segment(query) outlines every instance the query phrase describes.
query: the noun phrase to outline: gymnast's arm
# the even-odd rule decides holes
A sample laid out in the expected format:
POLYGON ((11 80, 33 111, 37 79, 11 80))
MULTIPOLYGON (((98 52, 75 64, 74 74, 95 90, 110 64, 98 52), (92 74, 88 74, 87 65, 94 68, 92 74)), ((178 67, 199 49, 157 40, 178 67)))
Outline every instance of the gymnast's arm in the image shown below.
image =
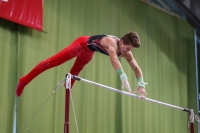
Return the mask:
POLYGON ((127 61, 131 67, 134 71, 135 72, 135 76, 136 78, 143 77, 143 74, 141 70, 133 56, 131 51, 130 51, 126 54, 120 56, 123 57, 127 60, 127 61))
POLYGON ((119 60, 116 52, 117 48, 116 45, 116 41, 112 38, 110 37, 106 37, 101 40, 101 45, 106 49, 109 54, 111 63, 113 67, 116 71, 122 68, 121 64, 119 60))
POLYGON ((102 44, 101 45, 106 49, 109 54, 111 63, 113 67, 117 72, 119 75, 122 82, 122 88, 126 87, 127 88, 129 92, 133 92, 132 91, 130 87, 130 83, 129 85, 128 79, 122 68, 122 67, 117 55, 117 51, 116 53, 117 49, 116 40, 113 40, 115 39, 108 37, 106 37, 102 39, 101 42, 102 44))
POLYGON ((131 51, 130 50, 127 54, 120 56, 123 57, 127 60, 127 61, 133 70, 134 70, 136 78, 137 78, 138 82, 138 86, 134 92, 132 93, 134 93, 138 92, 143 100, 144 98, 145 100, 146 95, 145 86, 145 84, 141 84, 140 82, 143 82, 143 74, 141 70, 133 56, 131 51))

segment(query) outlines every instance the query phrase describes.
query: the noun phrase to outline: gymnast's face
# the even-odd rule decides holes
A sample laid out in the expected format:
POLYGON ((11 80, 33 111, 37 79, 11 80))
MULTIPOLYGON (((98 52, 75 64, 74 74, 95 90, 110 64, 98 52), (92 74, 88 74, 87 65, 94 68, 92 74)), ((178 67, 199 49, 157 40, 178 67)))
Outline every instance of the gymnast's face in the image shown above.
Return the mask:
POLYGON ((130 51, 134 49, 134 47, 130 44, 124 44, 122 39, 121 41, 120 39, 119 45, 119 49, 122 55, 125 54, 126 54, 130 51))

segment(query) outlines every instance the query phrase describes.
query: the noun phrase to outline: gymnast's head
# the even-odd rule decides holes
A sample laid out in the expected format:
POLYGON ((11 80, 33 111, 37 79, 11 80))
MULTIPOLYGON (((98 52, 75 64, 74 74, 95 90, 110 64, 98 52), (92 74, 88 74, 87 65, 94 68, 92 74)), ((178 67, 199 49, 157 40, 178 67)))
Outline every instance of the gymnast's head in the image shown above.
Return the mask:
POLYGON ((132 32, 132 31, 127 33, 120 39, 119 46, 120 51, 122 54, 126 54, 127 53, 135 48, 139 48, 141 44, 140 43, 140 39, 137 33, 136 32, 132 32))

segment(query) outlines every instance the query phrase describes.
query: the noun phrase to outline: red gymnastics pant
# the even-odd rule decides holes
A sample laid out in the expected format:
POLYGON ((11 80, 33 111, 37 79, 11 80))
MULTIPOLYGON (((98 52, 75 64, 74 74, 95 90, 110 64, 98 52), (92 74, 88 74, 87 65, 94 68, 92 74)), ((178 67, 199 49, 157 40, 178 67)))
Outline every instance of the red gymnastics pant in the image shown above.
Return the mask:
MULTIPOLYGON (((49 69, 62 64, 67 61, 75 57, 76 57, 75 63, 74 64, 70 71, 70 73, 74 75, 78 75, 85 65, 89 62, 90 62, 93 56, 94 52, 93 52, 87 47, 87 43, 89 36, 82 36, 78 38, 73 42, 73 43, 62 50, 53 56, 47 59, 42 61, 37 65, 26 75, 20 78, 18 85, 16 89, 16 95, 19 96, 21 95, 25 86, 32 80, 41 73, 48 69, 49 69)), ((75 81, 73 80, 72 79, 71 86, 72 87, 75 81)))

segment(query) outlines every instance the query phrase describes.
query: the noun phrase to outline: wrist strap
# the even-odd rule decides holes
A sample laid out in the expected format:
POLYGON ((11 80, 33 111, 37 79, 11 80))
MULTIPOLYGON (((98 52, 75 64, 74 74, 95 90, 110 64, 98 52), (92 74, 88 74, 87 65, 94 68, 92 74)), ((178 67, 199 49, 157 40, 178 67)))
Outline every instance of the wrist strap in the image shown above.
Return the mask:
POLYGON ((139 86, 145 88, 145 85, 148 84, 143 81, 143 77, 139 77, 137 78, 138 84, 138 88, 139 86))
POLYGON ((123 79, 128 79, 122 68, 118 69, 120 70, 117 70, 117 72, 120 77, 121 81, 125 80, 123 79))
POLYGON ((120 76, 121 81, 125 81, 123 80, 128 79, 125 73, 124 73, 121 75, 120 76))
POLYGON ((119 76, 123 74, 124 72, 122 68, 121 67, 118 71, 117 69, 117 72, 119 76))

